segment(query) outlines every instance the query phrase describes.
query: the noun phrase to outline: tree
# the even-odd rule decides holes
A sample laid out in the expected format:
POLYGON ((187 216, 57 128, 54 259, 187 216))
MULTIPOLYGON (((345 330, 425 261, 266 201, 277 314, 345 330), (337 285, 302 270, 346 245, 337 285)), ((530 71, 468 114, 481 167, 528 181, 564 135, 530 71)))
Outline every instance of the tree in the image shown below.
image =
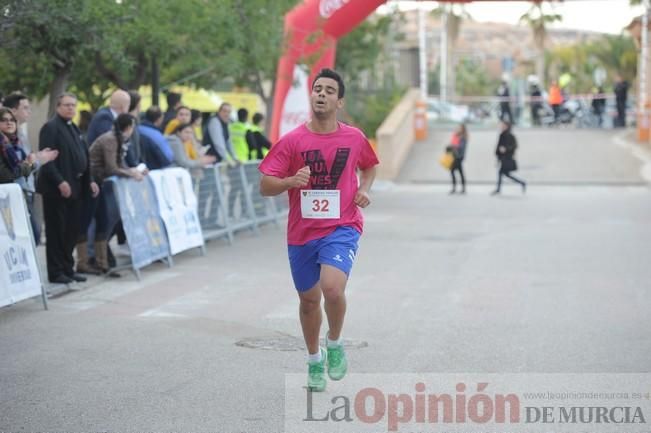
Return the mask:
MULTIPOLYGON (((466 10, 464 4, 453 4, 441 3, 439 6, 431 11, 431 15, 440 19, 445 15, 446 25, 446 39, 447 43, 446 48, 448 54, 453 54, 455 50, 461 30, 463 20, 472 20, 471 16, 466 10)), ((456 76, 453 72, 456 68, 454 56, 448 56, 446 72, 448 87, 448 95, 453 98, 456 87, 455 81, 456 76)))
POLYGON ((361 77, 369 71, 373 75, 376 71, 378 58, 383 54, 387 36, 389 31, 389 27, 393 18, 389 15, 382 16, 376 15, 364 21, 357 27, 338 41, 335 65, 336 70, 343 74, 349 84, 358 83, 361 77))
POLYGON ((588 48, 589 52, 598 59, 600 63, 607 71, 611 77, 617 74, 630 81, 634 79, 637 73, 637 53, 634 42, 632 38, 624 35, 604 35, 601 42, 590 44, 588 48))
POLYGON ((273 79, 282 47, 284 14, 300 0, 279 0, 272 2, 265 0, 186 0, 182 2, 161 2, 157 0, 8 0, 0 17, 0 27, 3 43, 0 47, 0 65, 4 73, 0 77, 0 88, 25 90, 34 97, 58 94, 69 87, 97 108, 114 87, 134 89, 156 78, 154 64, 160 69, 160 79, 167 86, 178 83, 214 88, 225 82, 254 89, 271 108, 273 92, 265 84, 273 79))
POLYGON ((163 76, 163 81, 178 83, 182 82, 209 88, 216 88, 226 82, 231 86, 249 88, 258 94, 267 106, 267 121, 271 121, 270 111, 273 106, 273 97, 277 64, 283 48, 283 30, 284 16, 299 0, 277 0, 272 2, 264 0, 220 0, 219 5, 220 14, 214 13, 205 32, 193 41, 187 42, 195 45, 193 54, 183 53, 174 64, 169 66, 163 76), (270 81, 273 86, 266 86, 270 81))
POLYGON ((554 13, 545 14, 543 10, 543 2, 535 2, 525 14, 520 17, 520 22, 524 22, 528 24, 532 30, 534 42, 539 54, 536 58, 536 74, 541 82, 544 82, 544 63, 545 45, 547 37, 547 26, 552 23, 562 20, 562 15, 554 13))
POLYGON ((403 35, 395 30, 395 24, 401 22, 404 16, 395 10, 386 15, 372 15, 346 35, 339 39, 336 53, 335 68, 345 77, 347 102, 345 106, 345 113, 346 121, 350 121, 364 131, 367 136, 374 137, 377 129, 403 95, 404 91, 395 81, 392 69, 384 70, 377 65, 391 64, 388 60, 383 58, 387 56, 387 48, 393 41, 401 39, 403 35))
POLYGON ((75 65, 102 48, 102 45, 111 43, 111 34, 107 34, 103 31, 105 22, 102 15, 97 13, 102 3, 89 0, 80 0, 73 2, 65 0, 8 0, 0 19, 3 40, 7 41, 2 50, 5 61, 15 61, 24 65, 33 62, 34 66, 26 71, 41 73, 41 78, 17 70, 11 79, 14 88, 24 88, 30 86, 27 90, 34 95, 42 95, 46 86, 50 95, 50 115, 54 112, 55 96, 66 90, 75 65))
POLYGON ((496 87, 499 85, 499 81, 490 77, 488 72, 482 62, 472 59, 464 59, 455 67, 456 82, 457 90, 459 94, 464 96, 468 95, 472 96, 481 95, 491 95, 496 87))

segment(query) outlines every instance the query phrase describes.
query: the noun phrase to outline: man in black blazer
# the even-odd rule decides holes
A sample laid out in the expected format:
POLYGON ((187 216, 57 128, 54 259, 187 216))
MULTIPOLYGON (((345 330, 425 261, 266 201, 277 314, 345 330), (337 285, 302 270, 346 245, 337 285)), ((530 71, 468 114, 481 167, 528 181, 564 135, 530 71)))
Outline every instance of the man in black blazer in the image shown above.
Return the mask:
POLYGON ((50 282, 67 284, 73 281, 85 281, 85 277, 74 272, 73 250, 78 237, 83 199, 90 194, 96 197, 100 190, 90 176, 88 150, 81 138, 80 130, 72 121, 76 113, 77 98, 73 94, 65 93, 57 97, 56 115, 40 129, 39 149, 49 148, 58 150, 59 157, 41 167, 37 183, 37 191, 43 196, 44 214, 46 230, 46 250, 48 277, 50 282))

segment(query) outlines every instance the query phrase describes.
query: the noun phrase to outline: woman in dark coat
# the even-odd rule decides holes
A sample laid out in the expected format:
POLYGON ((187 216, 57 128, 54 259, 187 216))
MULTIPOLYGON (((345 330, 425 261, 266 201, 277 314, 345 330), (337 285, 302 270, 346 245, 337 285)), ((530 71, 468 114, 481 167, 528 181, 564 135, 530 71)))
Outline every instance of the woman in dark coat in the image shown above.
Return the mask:
POLYGON ((467 130, 465 124, 460 124, 455 132, 453 133, 450 144, 448 147, 448 151, 452 153, 454 157, 454 161, 450 169, 452 181, 452 189, 449 194, 455 194, 457 182, 456 181, 455 171, 459 172, 461 180, 461 194, 466 194, 466 183, 462 165, 465 155, 467 146, 468 136, 467 130))
POLYGON ((502 132, 500 134, 495 152, 500 164, 496 189, 492 194, 493 195, 499 194, 501 190, 502 176, 506 176, 515 182, 521 185, 523 194, 526 192, 526 182, 513 176, 511 173, 517 170, 517 164, 514 155, 517 148, 517 142, 511 131, 511 123, 503 121, 501 125, 502 132))

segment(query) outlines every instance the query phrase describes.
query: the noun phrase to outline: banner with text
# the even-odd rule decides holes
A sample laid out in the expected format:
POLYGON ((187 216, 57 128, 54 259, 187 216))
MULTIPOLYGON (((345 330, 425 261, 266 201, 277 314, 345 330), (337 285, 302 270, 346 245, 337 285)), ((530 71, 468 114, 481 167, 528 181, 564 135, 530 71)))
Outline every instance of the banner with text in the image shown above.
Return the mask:
POLYGON ((193 189, 192 180, 188 171, 182 168, 170 168, 162 170, 153 170, 149 175, 154 185, 157 197, 158 209, 166 229, 169 241, 171 254, 173 255, 188 249, 204 246, 204 241, 199 221, 197 199, 193 189))
POLYGON ((157 260, 169 257, 169 243, 158 210, 154 188, 148 176, 142 181, 137 181, 130 179, 112 179, 114 191, 117 198, 123 225, 130 249, 133 268, 139 269, 152 263, 157 260))
POLYGON ((0 263, 0 307, 12 304, 41 294, 42 288, 37 261, 35 255, 30 227, 29 217, 27 213, 21 188, 16 184, 0 185, 0 252, 1 256, 0 263))

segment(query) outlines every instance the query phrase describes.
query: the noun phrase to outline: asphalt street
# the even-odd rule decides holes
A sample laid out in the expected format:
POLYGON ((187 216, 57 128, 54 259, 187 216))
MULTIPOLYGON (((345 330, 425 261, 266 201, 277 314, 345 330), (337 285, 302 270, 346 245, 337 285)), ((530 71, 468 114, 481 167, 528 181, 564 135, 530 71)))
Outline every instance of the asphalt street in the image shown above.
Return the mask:
MULTIPOLYGON (((466 168, 469 184, 467 195, 448 195, 448 175, 436 162, 450 132, 440 131, 414 148, 397 183, 378 182, 372 196, 358 258, 347 289, 348 307, 345 328, 351 373, 650 373, 651 282, 651 191, 646 183, 647 153, 628 144, 624 135, 604 131, 536 130, 517 132, 519 175, 531 182, 525 196, 515 185, 506 185, 502 196, 490 197, 495 178, 494 151, 496 131, 471 131, 466 168)), ((141 282, 126 271, 120 279, 96 278, 50 301, 50 311, 43 311, 39 301, 28 300, 0 311, 0 432, 283 432, 285 374, 306 372, 297 313, 297 298, 291 283, 286 256, 285 227, 263 226, 259 237, 249 232, 239 234, 231 247, 224 241, 208 242, 205 257, 192 250, 176 257, 172 269, 158 263, 143 270, 141 282)))

